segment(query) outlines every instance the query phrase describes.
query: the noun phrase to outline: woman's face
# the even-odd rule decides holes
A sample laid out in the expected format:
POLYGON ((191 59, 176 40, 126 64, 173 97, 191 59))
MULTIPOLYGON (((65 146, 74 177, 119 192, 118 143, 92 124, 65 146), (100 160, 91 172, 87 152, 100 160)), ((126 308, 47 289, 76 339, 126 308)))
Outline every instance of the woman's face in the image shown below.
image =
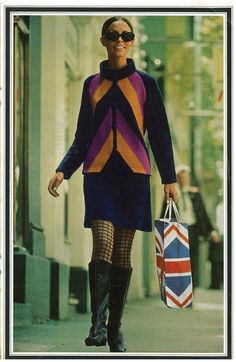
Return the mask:
MULTIPOLYGON (((131 48, 134 43, 135 40, 130 41, 128 42, 124 42, 120 36, 116 41, 110 41, 105 38, 105 36, 104 36, 100 38, 102 45, 107 48, 108 58, 111 58, 122 57, 126 58, 130 48, 131 48)), ((108 31, 116 31, 121 34, 123 32, 131 32, 129 25, 125 22, 121 20, 112 23, 107 30, 108 31)))

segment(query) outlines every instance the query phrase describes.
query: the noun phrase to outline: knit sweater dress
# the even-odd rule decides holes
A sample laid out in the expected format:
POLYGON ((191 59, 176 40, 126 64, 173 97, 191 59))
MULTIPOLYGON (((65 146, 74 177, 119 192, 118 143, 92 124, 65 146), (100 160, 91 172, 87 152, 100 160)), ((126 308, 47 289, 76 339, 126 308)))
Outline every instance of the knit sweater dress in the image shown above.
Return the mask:
POLYGON ((108 61, 103 61, 100 65, 100 73, 92 75, 85 80, 83 90, 81 104, 74 141, 65 156, 56 170, 64 173, 64 178, 69 179, 72 175, 83 163, 85 211, 84 227, 89 228, 93 219, 111 220, 118 227, 144 231, 152 231, 152 222, 150 192, 150 181, 151 169, 148 149, 144 137, 147 130, 149 141, 163 184, 176 182, 176 178, 171 139, 166 113, 160 92, 155 79, 144 72, 137 70, 132 59, 127 59, 127 65, 119 70, 108 69, 108 61))

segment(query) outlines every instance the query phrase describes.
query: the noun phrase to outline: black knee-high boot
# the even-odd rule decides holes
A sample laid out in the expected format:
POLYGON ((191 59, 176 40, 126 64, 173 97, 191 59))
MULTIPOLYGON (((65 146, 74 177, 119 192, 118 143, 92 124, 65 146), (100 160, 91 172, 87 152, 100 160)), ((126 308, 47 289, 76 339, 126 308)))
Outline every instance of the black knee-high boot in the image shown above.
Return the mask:
POLYGON ((107 317, 106 312, 108 304, 109 289, 110 283, 110 274, 111 264, 105 261, 96 259, 97 260, 92 260, 89 264, 89 277, 90 289, 91 303, 92 319, 91 317, 92 324, 89 335, 85 340, 85 344, 88 346, 101 346, 106 345, 107 339, 107 330, 106 321, 107 317))
POLYGON ((128 291, 132 270, 131 268, 111 267, 111 280, 109 298, 109 316, 107 329, 108 339, 108 343, 110 348, 110 352, 125 352, 126 348, 124 340, 123 335, 120 329, 122 316, 125 303, 128 291))

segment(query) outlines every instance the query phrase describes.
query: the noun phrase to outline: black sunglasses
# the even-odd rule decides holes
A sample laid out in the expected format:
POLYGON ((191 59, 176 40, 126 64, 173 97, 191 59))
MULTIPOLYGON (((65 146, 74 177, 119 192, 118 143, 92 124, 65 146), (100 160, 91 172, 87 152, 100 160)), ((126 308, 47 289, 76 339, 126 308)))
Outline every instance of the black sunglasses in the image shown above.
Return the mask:
POLYGON ((105 38, 109 41, 113 41, 111 42, 118 40, 120 36, 121 38, 124 42, 128 42, 133 40, 135 36, 136 35, 132 32, 122 31, 124 32, 120 33, 116 31, 109 31, 105 33, 105 38))

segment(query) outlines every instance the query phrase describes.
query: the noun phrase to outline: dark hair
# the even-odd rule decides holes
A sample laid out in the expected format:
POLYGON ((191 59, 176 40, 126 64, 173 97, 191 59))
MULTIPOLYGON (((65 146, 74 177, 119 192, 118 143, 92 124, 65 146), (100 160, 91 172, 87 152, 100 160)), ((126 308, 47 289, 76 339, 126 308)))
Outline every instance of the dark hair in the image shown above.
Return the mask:
POLYGON ((121 16, 113 16, 115 17, 108 18, 104 23, 102 27, 102 36, 104 35, 109 27, 113 22, 118 21, 120 20, 125 22, 129 26, 131 31, 133 32, 133 28, 131 24, 128 19, 125 18, 121 16))

